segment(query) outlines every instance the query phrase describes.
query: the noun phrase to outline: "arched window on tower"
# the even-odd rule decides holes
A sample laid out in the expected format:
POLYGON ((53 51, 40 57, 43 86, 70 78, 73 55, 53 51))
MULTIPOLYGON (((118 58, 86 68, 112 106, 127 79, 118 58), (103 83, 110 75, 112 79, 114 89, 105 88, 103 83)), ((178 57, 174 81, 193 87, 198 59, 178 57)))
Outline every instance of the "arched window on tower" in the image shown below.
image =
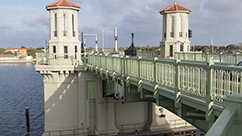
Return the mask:
POLYGON ((63 36, 67 36, 66 23, 66 14, 63 14, 63 36))
POLYGON ((55 14, 54 17, 54 37, 57 37, 57 14, 55 14))
POLYGON ((169 48, 170 53, 169 56, 172 57, 173 57, 173 45, 170 45, 170 50, 169 48))
POLYGON ((74 17, 74 15, 72 15, 72 27, 73 37, 75 37, 75 29, 74 24, 75 26, 74 20, 75 22, 74 17))
POLYGON ((181 52, 184 51, 184 44, 182 42, 180 45, 180 50, 181 52))
POLYGON ((171 28, 170 37, 174 37, 174 33, 175 21, 175 16, 172 16, 171 19, 171 28))
POLYGON ((164 22, 163 26, 164 28, 163 27, 164 34, 164 38, 166 38, 167 26, 167 24, 166 15, 162 15, 164 16, 163 19, 163 24, 164 22))
POLYGON ((182 18, 183 17, 179 16, 179 37, 182 37, 182 18))

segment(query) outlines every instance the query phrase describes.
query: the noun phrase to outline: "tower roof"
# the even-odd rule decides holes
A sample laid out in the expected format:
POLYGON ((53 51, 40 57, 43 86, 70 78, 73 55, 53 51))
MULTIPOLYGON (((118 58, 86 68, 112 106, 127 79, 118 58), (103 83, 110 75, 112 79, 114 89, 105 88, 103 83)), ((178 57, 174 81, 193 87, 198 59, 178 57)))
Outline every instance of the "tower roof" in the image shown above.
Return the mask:
POLYGON ((184 7, 179 5, 176 3, 160 11, 160 13, 167 11, 187 11, 192 12, 192 11, 184 7))
POLYGON ((46 6, 46 8, 51 7, 61 6, 68 7, 74 7, 80 9, 81 7, 68 1, 69 0, 59 0, 55 2, 46 6))

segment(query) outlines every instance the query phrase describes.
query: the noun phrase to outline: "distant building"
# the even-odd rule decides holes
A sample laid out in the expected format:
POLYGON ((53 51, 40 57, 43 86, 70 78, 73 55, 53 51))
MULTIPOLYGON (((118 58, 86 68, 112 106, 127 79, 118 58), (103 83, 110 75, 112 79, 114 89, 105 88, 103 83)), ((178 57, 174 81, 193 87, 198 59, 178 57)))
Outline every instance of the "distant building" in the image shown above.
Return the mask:
POLYGON ((5 49, 5 52, 12 51, 10 52, 15 53, 16 51, 18 57, 19 56, 28 56, 27 51, 29 48, 9 48, 5 49))

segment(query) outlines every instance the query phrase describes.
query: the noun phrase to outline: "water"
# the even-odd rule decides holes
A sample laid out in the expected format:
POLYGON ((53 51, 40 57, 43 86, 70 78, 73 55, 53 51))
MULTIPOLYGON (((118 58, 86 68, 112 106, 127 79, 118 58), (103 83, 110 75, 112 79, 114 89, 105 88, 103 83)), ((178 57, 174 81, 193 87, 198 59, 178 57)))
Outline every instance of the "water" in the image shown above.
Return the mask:
POLYGON ((0 136, 26 136, 26 117, 24 113, 25 107, 29 107, 30 129, 30 136, 38 136, 42 134, 44 130, 44 98, 43 83, 43 79, 41 75, 35 72, 34 64, 28 63, 15 63, 17 64, 9 63, 0 63, 0 136))

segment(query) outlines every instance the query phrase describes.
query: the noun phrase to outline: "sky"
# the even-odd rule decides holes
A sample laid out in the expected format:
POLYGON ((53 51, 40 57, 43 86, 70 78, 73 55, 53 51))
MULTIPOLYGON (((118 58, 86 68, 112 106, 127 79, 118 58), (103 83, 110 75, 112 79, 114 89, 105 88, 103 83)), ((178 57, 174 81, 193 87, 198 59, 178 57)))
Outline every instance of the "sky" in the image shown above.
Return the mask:
MULTIPOLYGON (((242 1, 236 0, 154 0, 68 0, 82 7, 78 14, 78 23, 79 33, 83 32, 85 34, 97 34, 98 38, 98 47, 102 49, 102 29, 104 29, 104 44, 105 48, 114 48, 114 28, 118 26, 118 47, 129 47, 131 44, 131 33, 134 33, 134 45, 139 47, 152 46, 159 46, 160 42, 162 39, 162 16, 159 11, 175 3, 176 3, 193 11, 189 15, 189 27, 192 31, 191 46, 196 45, 211 45, 211 37, 215 46, 221 45, 238 44, 242 42, 242 1)), ((49 41, 49 13, 46 9, 46 5, 53 3, 58 0, 1 0, 0 5, 0 47, 5 48, 17 48, 23 46, 30 48, 44 47, 46 46, 45 41, 49 41)), ((84 36, 87 43, 87 48, 91 47, 95 47, 95 36, 84 36)))

